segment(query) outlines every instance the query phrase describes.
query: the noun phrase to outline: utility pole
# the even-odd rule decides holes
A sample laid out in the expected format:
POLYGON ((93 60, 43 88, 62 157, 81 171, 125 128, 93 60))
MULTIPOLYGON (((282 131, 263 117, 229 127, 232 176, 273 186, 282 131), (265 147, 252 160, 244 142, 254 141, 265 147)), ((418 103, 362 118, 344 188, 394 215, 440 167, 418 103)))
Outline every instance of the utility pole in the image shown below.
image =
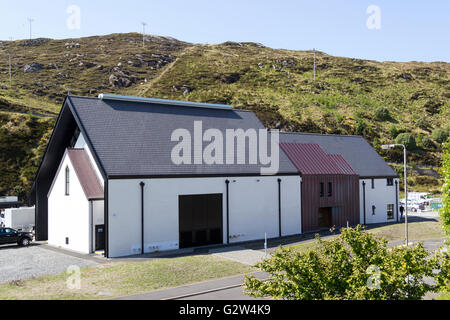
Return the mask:
POLYGON ((316 53, 315 48, 313 48, 314 56, 314 82, 316 78, 316 53))
POLYGON ((143 22, 141 23, 143 27, 143 31, 142 36, 143 36, 142 43, 144 49, 145 46, 145 25, 146 27, 147 23, 143 22))
POLYGON ((28 18, 28 20, 30 27, 30 41, 32 38, 32 22, 35 21, 31 18, 28 18))

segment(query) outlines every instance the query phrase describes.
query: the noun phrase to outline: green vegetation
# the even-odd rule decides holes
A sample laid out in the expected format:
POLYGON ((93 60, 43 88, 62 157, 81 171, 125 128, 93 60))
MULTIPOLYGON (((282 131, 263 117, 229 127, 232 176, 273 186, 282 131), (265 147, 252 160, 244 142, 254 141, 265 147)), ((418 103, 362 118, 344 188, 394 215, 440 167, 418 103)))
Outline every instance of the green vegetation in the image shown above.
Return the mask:
POLYGON ((440 128, 437 128, 433 130, 432 135, 433 139, 437 142, 440 143, 444 143, 447 139, 449 135, 448 131, 444 130, 440 128))
POLYGON ((256 265, 271 275, 269 280, 263 281, 249 275, 245 279, 246 293, 255 297, 272 297, 278 299, 303 299, 312 300, 332 299, 385 300, 422 299, 426 293, 431 291, 438 292, 448 284, 449 258, 448 253, 438 253, 428 260, 428 254, 421 243, 415 246, 387 248, 387 240, 379 238, 368 232, 362 232, 360 225, 356 229, 344 228, 340 235, 330 240, 324 241, 318 238, 316 247, 303 252, 288 248, 282 248, 275 252, 271 257, 256 265), (429 284, 424 281, 424 277, 433 277, 436 281, 436 285, 429 284), (441 271, 436 274, 432 273, 434 269, 441 271))
MULTIPOLYGON (((391 143, 399 134, 406 133, 418 141, 421 136, 418 148, 409 154, 409 161, 422 165, 439 166, 441 147, 430 144, 425 137, 431 139, 433 130, 450 126, 449 80, 450 64, 441 62, 430 63, 412 62, 404 63, 371 61, 331 56, 320 52, 316 56, 317 74, 313 81, 313 53, 309 51, 297 51, 267 48, 259 44, 227 42, 219 45, 201 45, 185 43, 171 38, 149 37, 144 49, 141 45, 141 35, 132 33, 63 40, 37 39, 30 41, 0 42, 0 57, 5 57, 8 52, 12 54, 13 82, 9 84, 7 59, 0 59, 0 111, 21 113, 30 111, 39 116, 55 117, 69 88, 72 94, 94 96, 101 92, 206 102, 228 103, 237 108, 253 110, 267 127, 290 131, 362 135, 390 162, 402 162, 401 150, 381 151, 380 146, 385 143, 391 143), (33 73, 24 73, 24 67, 37 63, 33 73)), ((2 193, 14 193, 21 171, 4 178, 2 193)), ((0 162, 0 167, 18 162, 14 155, 0 162)), ((25 164, 24 170, 35 171, 35 166, 25 164)))
POLYGON ((414 137, 409 133, 401 133, 396 137, 395 142, 395 143, 405 145, 407 149, 407 150, 411 151, 416 149, 416 142, 414 137))
POLYGON ((442 189, 442 198, 443 206, 440 211, 441 219, 444 228, 447 234, 450 234, 450 138, 444 145, 444 152, 443 156, 442 163, 441 173, 444 179, 444 183, 442 189))
POLYGON ((143 262, 115 262, 81 269, 81 280, 79 289, 70 289, 66 284, 69 274, 64 272, 57 275, 45 276, 27 280, 10 282, 0 285, 0 299, 101 299, 140 293, 223 277, 256 271, 254 268, 235 262, 210 255, 204 256, 199 255, 176 258, 166 258, 154 259, 143 262), (111 294, 105 297, 98 294, 102 292, 111 294))

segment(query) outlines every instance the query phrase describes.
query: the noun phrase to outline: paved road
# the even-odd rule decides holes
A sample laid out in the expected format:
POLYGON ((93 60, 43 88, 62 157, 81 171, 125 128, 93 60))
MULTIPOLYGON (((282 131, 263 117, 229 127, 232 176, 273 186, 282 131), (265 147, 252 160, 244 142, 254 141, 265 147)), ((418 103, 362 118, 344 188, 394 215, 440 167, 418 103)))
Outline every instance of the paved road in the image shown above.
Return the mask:
MULTIPOLYGON (((146 293, 116 298, 118 300, 196 300, 200 299, 209 300, 228 300, 232 299, 237 300, 253 300, 253 298, 244 294, 242 290, 243 275, 236 276, 185 285, 161 290, 151 291, 146 293)), ((269 275, 264 272, 255 272, 250 275, 254 275, 257 279, 266 279, 269 275)))
POLYGON ((98 263, 93 259, 83 258, 82 255, 67 253, 62 253, 65 251, 50 248, 45 245, 33 244, 28 247, 20 247, 16 245, 6 245, 0 246, 0 283, 16 280, 21 280, 42 275, 55 274, 65 271, 70 266, 75 265, 81 267, 94 265, 98 263))

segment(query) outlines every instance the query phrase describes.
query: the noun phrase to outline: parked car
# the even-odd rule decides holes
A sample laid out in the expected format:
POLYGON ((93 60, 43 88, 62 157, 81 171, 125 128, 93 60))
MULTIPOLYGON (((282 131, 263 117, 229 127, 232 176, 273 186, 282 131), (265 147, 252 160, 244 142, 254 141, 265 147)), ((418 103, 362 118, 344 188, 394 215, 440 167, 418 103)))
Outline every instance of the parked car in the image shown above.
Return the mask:
POLYGON ((17 231, 17 230, 10 228, 0 228, 0 245, 5 244, 11 244, 16 243, 21 246, 27 246, 32 242, 33 238, 33 237, 32 233, 28 232, 17 231))

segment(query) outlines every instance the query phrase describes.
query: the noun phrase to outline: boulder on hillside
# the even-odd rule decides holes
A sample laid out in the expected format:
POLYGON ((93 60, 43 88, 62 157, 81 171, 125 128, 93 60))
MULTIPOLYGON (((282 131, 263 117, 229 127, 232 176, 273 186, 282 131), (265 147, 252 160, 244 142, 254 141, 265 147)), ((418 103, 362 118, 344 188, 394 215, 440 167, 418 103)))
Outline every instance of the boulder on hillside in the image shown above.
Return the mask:
POLYGON ((33 63, 31 64, 26 64, 24 67, 24 73, 32 73, 37 72, 43 69, 43 65, 39 63, 33 63))

